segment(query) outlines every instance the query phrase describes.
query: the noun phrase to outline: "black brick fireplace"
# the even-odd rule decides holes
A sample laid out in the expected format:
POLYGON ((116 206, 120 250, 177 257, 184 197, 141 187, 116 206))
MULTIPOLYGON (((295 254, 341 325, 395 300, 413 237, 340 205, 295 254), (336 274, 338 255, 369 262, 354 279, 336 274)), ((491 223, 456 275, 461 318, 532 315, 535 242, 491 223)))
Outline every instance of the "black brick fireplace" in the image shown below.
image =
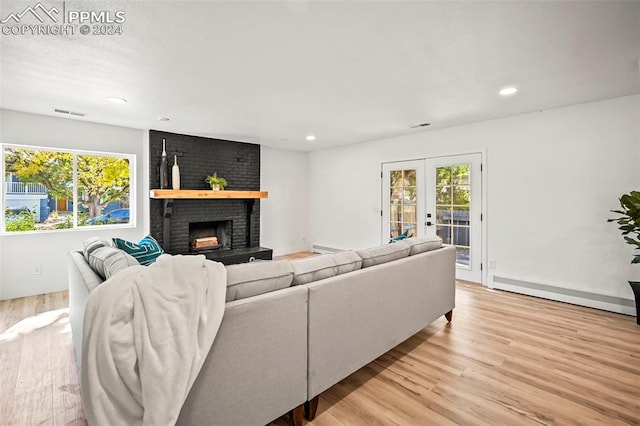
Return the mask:
MULTIPOLYGON (((271 259, 272 250, 260 247, 260 199, 184 199, 150 199, 150 232, 166 252, 173 254, 203 253, 207 258, 228 264, 245 262, 253 259, 271 259), (217 236, 221 247, 193 251, 192 246, 194 238, 217 236)), ((159 188, 159 168, 162 149, 162 140, 166 138, 166 147, 170 168, 176 155, 181 174, 181 189, 211 190, 208 184, 204 182, 205 177, 216 172, 228 181, 227 191, 260 191, 260 145, 185 135, 151 130, 149 134, 149 181, 151 190, 159 188)))

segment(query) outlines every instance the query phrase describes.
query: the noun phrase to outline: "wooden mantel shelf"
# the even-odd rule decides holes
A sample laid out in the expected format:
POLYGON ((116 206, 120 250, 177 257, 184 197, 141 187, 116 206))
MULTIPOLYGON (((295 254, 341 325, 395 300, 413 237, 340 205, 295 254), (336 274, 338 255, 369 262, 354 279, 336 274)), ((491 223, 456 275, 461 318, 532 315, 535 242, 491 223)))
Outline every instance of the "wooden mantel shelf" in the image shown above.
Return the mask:
POLYGON ((203 189, 197 190, 183 190, 161 189, 152 189, 150 192, 150 198, 157 199, 251 199, 268 198, 268 191, 236 191, 230 190, 216 191, 203 189))

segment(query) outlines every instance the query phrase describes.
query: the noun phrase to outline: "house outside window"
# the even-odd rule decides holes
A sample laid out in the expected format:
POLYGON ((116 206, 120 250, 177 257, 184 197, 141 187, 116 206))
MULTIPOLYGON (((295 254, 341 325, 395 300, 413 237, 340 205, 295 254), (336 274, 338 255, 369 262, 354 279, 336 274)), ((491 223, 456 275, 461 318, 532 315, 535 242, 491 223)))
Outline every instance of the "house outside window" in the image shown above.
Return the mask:
POLYGON ((87 152, 15 145, 2 145, 3 188, 2 230, 4 233, 49 231, 109 225, 133 227, 132 184, 135 156, 127 154, 87 152))

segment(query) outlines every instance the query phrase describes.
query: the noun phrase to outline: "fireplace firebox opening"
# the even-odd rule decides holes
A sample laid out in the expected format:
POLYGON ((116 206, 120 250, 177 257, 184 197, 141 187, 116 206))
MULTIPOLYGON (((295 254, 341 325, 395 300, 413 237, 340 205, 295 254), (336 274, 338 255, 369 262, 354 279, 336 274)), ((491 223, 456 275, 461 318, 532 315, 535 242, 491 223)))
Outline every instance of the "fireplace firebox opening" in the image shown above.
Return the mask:
POLYGON ((190 252, 195 252, 209 250, 232 249, 232 220, 220 220, 218 221, 213 221, 189 223, 189 248, 190 252))

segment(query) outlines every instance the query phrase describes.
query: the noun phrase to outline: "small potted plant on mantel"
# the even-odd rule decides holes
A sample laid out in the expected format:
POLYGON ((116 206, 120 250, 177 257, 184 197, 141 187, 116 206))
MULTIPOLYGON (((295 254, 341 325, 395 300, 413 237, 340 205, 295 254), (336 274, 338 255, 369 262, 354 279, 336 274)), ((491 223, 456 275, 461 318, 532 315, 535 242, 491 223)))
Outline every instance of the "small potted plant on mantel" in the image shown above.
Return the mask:
MULTIPOLYGON (((619 229, 625 241, 637 250, 640 250, 640 191, 632 191, 628 194, 623 194, 619 200, 621 206, 621 210, 611 210, 621 216, 615 219, 608 219, 608 222, 615 222, 619 225, 619 229)), ((640 282, 636 281, 628 281, 634 293, 636 306, 637 320, 637 324, 640 325, 640 282)), ((634 255, 631 261, 632 264, 640 264, 640 253, 634 255)))
POLYGON ((225 178, 217 176, 217 172, 212 175, 206 177, 205 180, 210 186, 212 190, 217 191, 224 190, 224 189, 228 184, 225 178))

